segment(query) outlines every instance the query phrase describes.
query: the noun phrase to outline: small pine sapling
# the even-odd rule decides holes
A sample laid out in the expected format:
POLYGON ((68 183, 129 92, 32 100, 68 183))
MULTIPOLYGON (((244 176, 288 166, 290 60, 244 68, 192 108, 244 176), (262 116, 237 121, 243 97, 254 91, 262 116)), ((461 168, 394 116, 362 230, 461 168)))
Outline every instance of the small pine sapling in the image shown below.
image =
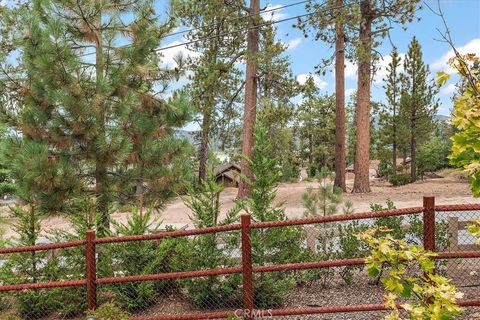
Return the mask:
MULTIPOLYGON (((196 189, 190 188, 187 196, 182 197, 185 204, 192 212, 190 218, 196 228, 204 228, 230 224, 238 220, 238 215, 240 208, 236 206, 227 212, 225 218, 221 219, 221 205, 219 196, 224 187, 217 183, 212 168, 207 166, 207 177, 201 181, 196 189)), ((188 261, 190 270, 211 269, 223 267, 230 267, 234 265, 235 250, 238 246, 238 237, 231 234, 210 233, 197 236, 188 241, 188 245, 182 247, 183 251, 180 254, 184 261, 188 261)), ((235 274, 224 278, 216 276, 179 280, 187 296, 196 304, 202 307, 209 307, 220 304, 224 306, 237 306, 241 298, 240 291, 241 276, 235 274)))
POLYGON ((349 201, 342 202, 342 189, 334 186, 333 182, 335 179, 335 174, 324 167, 318 172, 319 185, 317 189, 308 188, 306 193, 303 194, 302 197, 305 209, 304 216, 307 217, 324 216, 324 217, 333 215, 338 213, 339 207, 343 203, 343 214, 349 214, 353 212, 353 204, 349 201))
MULTIPOLYGON (((100 262, 109 262, 108 265, 100 263, 99 268, 101 273, 106 274, 120 274, 127 276, 172 272, 173 263, 176 259, 176 252, 180 250, 178 247, 185 244, 186 239, 170 239, 166 238, 158 241, 152 241, 130 242, 109 246, 101 253, 105 255, 106 259, 101 259, 100 262)), ((118 302, 123 309, 129 312, 134 312, 141 308, 145 308, 152 304, 160 293, 168 290, 173 286, 172 281, 165 280, 163 281, 152 281, 130 282, 123 284, 115 284, 107 287, 106 290, 113 292, 118 302)), ((113 235, 118 236, 125 236, 149 234, 160 232, 160 222, 158 217, 154 217, 154 209, 150 208, 144 212, 137 208, 133 208, 131 214, 126 223, 114 222, 115 231, 113 235)))
MULTIPOLYGON (((33 283, 39 282, 52 281, 50 265, 47 261, 47 251, 33 252, 12 254, 2 267, 6 284, 33 283)), ((38 318, 46 316, 56 309, 57 304, 51 290, 40 290, 27 290, 15 292, 17 312, 24 318, 38 318)), ((10 209, 10 213, 14 217, 16 221, 13 227, 18 239, 15 239, 15 246, 29 246, 36 245, 39 239, 41 231, 40 220, 36 207, 32 204, 28 204, 28 208, 14 207, 10 209)))
MULTIPOLYGON (((243 209, 251 215, 253 221, 257 222, 270 221, 282 221, 287 220, 284 208, 280 205, 274 204, 281 175, 276 157, 272 157, 272 146, 268 137, 266 129, 259 125, 255 128, 255 138, 254 157, 247 159, 254 176, 253 181, 247 181, 251 186, 251 195, 247 198, 241 200, 240 204, 243 209)), ((298 227, 256 229, 251 232, 252 250, 252 257, 254 265, 279 264, 300 261, 306 257, 307 251, 302 248, 305 238, 303 230, 298 227)), ((254 298, 256 308, 270 308, 280 305, 287 291, 295 285, 295 277, 289 273, 282 273, 265 273, 257 274, 255 279, 254 298)))

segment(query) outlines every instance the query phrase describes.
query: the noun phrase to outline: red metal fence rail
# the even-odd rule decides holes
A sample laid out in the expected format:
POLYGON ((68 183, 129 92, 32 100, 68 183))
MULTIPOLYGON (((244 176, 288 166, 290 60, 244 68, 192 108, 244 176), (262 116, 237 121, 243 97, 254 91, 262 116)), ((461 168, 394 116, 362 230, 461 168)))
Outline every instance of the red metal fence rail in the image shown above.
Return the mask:
MULTIPOLYGON (((0 255, 13 253, 51 250, 85 246, 86 274, 84 279, 31 283, 0 286, 0 292, 7 292, 48 288, 72 287, 85 286, 87 295, 87 305, 89 309, 95 309, 97 305, 97 286, 107 284, 170 279, 180 279, 233 274, 242 274, 243 296, 243 310, 236 310, 175 315, 151 316, 138 316, 131 319, 140 320, 223 319, 234 313, 240 315, 245 319, 253 319, 256 314, 268 313, 269 316, 278 316, 352 312, 386 310, 382 304, 374 304, 322 307, 308 307, 296 309, 255 310, 253 292, 253 274, 258 273, 314 269, 358 265, 366 263, 363 258, 346 259, 258 266, 252 266, 252 248, 250 239, 251 229, 260 229, 365 219, 405 215, 423 214, 423 236, 425 249, 435 251, 435 211, 457 211, 480 210, 480 204, 463 204, 435 206, 435 197, 424 197, 423 207, 390 210, 323 217, 317 217, 284 221, 256 222, 252 223, 249 215, 241 215, 241 224, 237 224, 199 229, 167 232, 163 232, 155 234, 101 238, 95 238, 95 232, 90 230, 86 234, 86 240, 22 247, 0 249, 0 255), (96 265, 96 245, 101 244, 153 240, 165 238, 182 237, 237 230, 241 232, 242 266, 225 268, 131 276, 124 276, 97 278, 96 265)), ((436 259, 480 258, 480 251, 452 251, 438 253, 436 259)), ((480 306, 480 299, 459 301, 460 305, 465 307, 480 306)))

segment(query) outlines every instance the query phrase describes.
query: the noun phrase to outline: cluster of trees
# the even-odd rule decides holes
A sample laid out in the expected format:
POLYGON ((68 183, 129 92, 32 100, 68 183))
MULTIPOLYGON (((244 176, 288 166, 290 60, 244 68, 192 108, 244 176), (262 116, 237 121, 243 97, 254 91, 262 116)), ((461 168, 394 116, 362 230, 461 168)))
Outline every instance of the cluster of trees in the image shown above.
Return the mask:
POLYGON ((394 50, 386 82, 387 104, 371 102, 370 85, 378 57, 375 49, 387 35, 391 25, 405 25, 414 20, 420 0, 386 1, 363 1, 331 0, 321 5, 312 0, 306 6, 308 15, 298 20, 297 27, 309 36, 332 45, 336 53, 319 64, 316 71, 321 73, 335 63, 336 95, 326 95, 318 89, 312 76, 300 85, 293 75, 285 44, 278 40, 275 25, 260 8, 259 0, 235 2, 212 0, 205 4, 190 0, 172 0, 167 14, 157 14, 151 0, 117 1, 20 1, 1 7, 0 86, 0 110, 5 130, 1 155, 6 164, 4 181, 16 181, 16 188, 8 189, 40 212, 65 212, 78 199, 95 202, 90 219, 96 214, 101 215, 97 227, 100 234, 109 229, 111 209, 117 204, 137 202, 140 206, 162 206, 173 196, 184 191, 195 180, 202 182, 206 177, 206 165, 213 142, 242 163, 242 176, 238 197, 248 197, 254 178, 247 159, 253 156, 255 123, 262 122, 273 142, 272 156, 278 156, 283 179, 296 179, 302 166, 312 174, 325 167, 335 171, 335 186, 345 191, 345 166, 353 162, 355 166, 354 192, 369 192, 369 165, 371 156, 390 156, 392 170, 395 175, 397 152, 412 157, 411 176, 414 181, 420 169, 421 151, 436 149, 435 141, 423 146, 425 134, 432 126, 437 103, 434 97, 437 88, 429 83, 429 71, 422 61, 420 44, 414 38, 404 62, 394 50), (189 57, 176 56, 173 64, 162 57, 164 39, 176 33, 184 33, 187 40, 183 45, 193 54, 189 57), (358 64, 358 88, 350 107, 345 107, 345 58, 358 64), (198 152, 176 133, 192 121, 199 123, 198 152), (186 77, 190 81, 182 87, 172 90, 175 82, 186 77), (291 102, 293 97, 302 97, 297 106, 291 102))
MULTIPOLYGON (((389 147, 389 152, 384 152, 384 156, 390 154, 389 166, 393 175, 397 175, 397 160, 398 152, 402 153, 404 162, 408 154, 411 158, 410 169, 411 181, 415 181, 417 177, 417 169, 421 169, 423 173, 427 159, 421 159, 420 164, 417 160, 420 145, 425 142, 432 143, 429 139, 435 126, 435 118, 438 108, 438 101, 435 97, 438 89, 430 75, 428 67, 423 63, 421 46, 414 36, 409 46, 408 52, 403 62, 403 71, 399 70, 402 64, 401 58, 395 48, 390 55, 392 59, 387 68, 388 73, 385 82, 385 89, 388 103, 380 105, 379 116, 380 132, 379 139, 382 144, 389 147)), ((446 158, 444 152, 442 155, 446 158)))

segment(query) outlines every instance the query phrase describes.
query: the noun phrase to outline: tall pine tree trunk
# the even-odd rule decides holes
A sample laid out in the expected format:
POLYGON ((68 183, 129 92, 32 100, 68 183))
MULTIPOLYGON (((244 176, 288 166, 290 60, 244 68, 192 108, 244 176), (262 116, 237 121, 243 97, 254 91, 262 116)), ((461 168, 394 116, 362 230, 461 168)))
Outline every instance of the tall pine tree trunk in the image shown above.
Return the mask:
MULTIPOLYGON (((251 158, 253 156, 254 138, 253 132, 256 119, 257 89, 258 83, 257 73, 258 69, 257 55, 259 48, 259 31, 257 22, 259 18, 260 8, 260 4, 259 0, 251 0, 249 12, 250 17, 247 44, 247 61, 246 72, 245 95, 245 101, 243 121, 243 134, 242 151, 243 157, 251 158)), ((238 197, 243 198, 250 195, 251 191, 251 187, 248 182, 241 178, 239 185, 238 197)), ((253 175, 248 165, 248 161, 242 157, 241 166, 241 171, 249 180, 253 181, 253 175)))
POLYGON ((411 173, 411 178, 412 182, 417 180, 416 159, 416 143, 417 145, 415 134, 415 127, 413 123, 412 122, 411 143, 410 141, 411 149, 410 147, 411 159, 410 165, 411 173))
POLYGON ((206 164, 208 156, 208 149, 210 129, 211 115, 209 107, 206 108, 209 110, 205 110, 202 121, 202 132, 199 153, 199 182, 203 181, 206 177, 206 164))
POLYGON ((397 160, 397 147, 395 127, 394 130, 394 136, 392 148, 392 174, 395 175, 396 175, 396 170, 397 164, 396 166, 397 160))
MULTIPOLYGON (((106 157, 104 156, 105 150, 96 149, 95 166, 95 172, 96 190, 97 211, 100 216, 97 225, 99 236, 105 236, 110 227, 109 206, 108 181, 106 161, 106 157)), ((98 96, 98 112, 100 125, 97 139, 101 141, 105 141, 106 130, 105 125, 105 100, 101 98, 102 92, 102 82, 104 78, 104 59, 103 54, 101 22, 102 17, 101 4, 100 0, 96 0, 96 5, 98 9, 98 15, 96 23, 96 37, 95 41, 96 45, 96 93, 98 96)))
MULTIPOLYGON (((345 173, 346 169, 345 140, 345 61, 344 63, 345 55, 344 49, 345 43, 345 39, 343 27, 343 21, 340 19, 336 19, 336 41, 335 48, 336 52, 335 63, 335 81, 336 103, 336 116, 335 120, 336 134, 335 159, 335 177, 334 186, 341 188, 344 192, 346 189, 345 173)), ((335 4, 339 7, 343 5, 343 0, 337 0, 335 4)))
POLYGON ((359 36, 361 44, 360 52, 358 52, 358 80, 357 99, 356 122, 356 133, 355 174, 353 192, 358 193, 363 193, 370 192, 369 177, 370 149, 370 94, 371 72, 371 55, 372 39, 371 28, 373 13, 372 13, 370 0, 363 0, 360 6, 361 10, 361 15, 360 32, 359 36))

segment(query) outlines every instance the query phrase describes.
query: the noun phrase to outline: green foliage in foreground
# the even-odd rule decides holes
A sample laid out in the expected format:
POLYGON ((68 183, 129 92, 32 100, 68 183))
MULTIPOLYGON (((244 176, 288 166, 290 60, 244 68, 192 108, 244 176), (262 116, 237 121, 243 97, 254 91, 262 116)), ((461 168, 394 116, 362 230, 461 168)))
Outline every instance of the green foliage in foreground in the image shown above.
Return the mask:
POLYGON ((388 228, 381 227, 371 229, 359 234, 358 238, 368 244, 371 248, 370 255, 366 260, 369 276, 376 277, 380 275, 382 271, 387 271, 382 279, 383 284, 388 293, 385 297, 385 306, 393 311, 384 319, 389 320, 401 320, 398 304, 408 313, 410 319, 452 319, 462 313, 463 309, 457 305, 457 300, 464 295, 446 278, 435 274, 435 263, 433 259, 435 253, 425 251, 422 247, 415 245, 409 245, 403 240, 394 239, 388 228))
MULTIPOLYGON (((450 157, 452 164, 466 171, 472 179, 471 186, 472 191, 475 197, 480 197, 480 122, 479 118, 480 108, 480 58, 473 54, 467 54, 462 56, 458 55, 450 61, 450 65, 457 70, 462 79, 465 87, 455 99, 453 113, 453 123, 459 131, 453 137, 452 153, 450 157)), ((445 83, 449 76, 444 72, 438 74, 439 78, 437 81, 441 84, 445 83)))

